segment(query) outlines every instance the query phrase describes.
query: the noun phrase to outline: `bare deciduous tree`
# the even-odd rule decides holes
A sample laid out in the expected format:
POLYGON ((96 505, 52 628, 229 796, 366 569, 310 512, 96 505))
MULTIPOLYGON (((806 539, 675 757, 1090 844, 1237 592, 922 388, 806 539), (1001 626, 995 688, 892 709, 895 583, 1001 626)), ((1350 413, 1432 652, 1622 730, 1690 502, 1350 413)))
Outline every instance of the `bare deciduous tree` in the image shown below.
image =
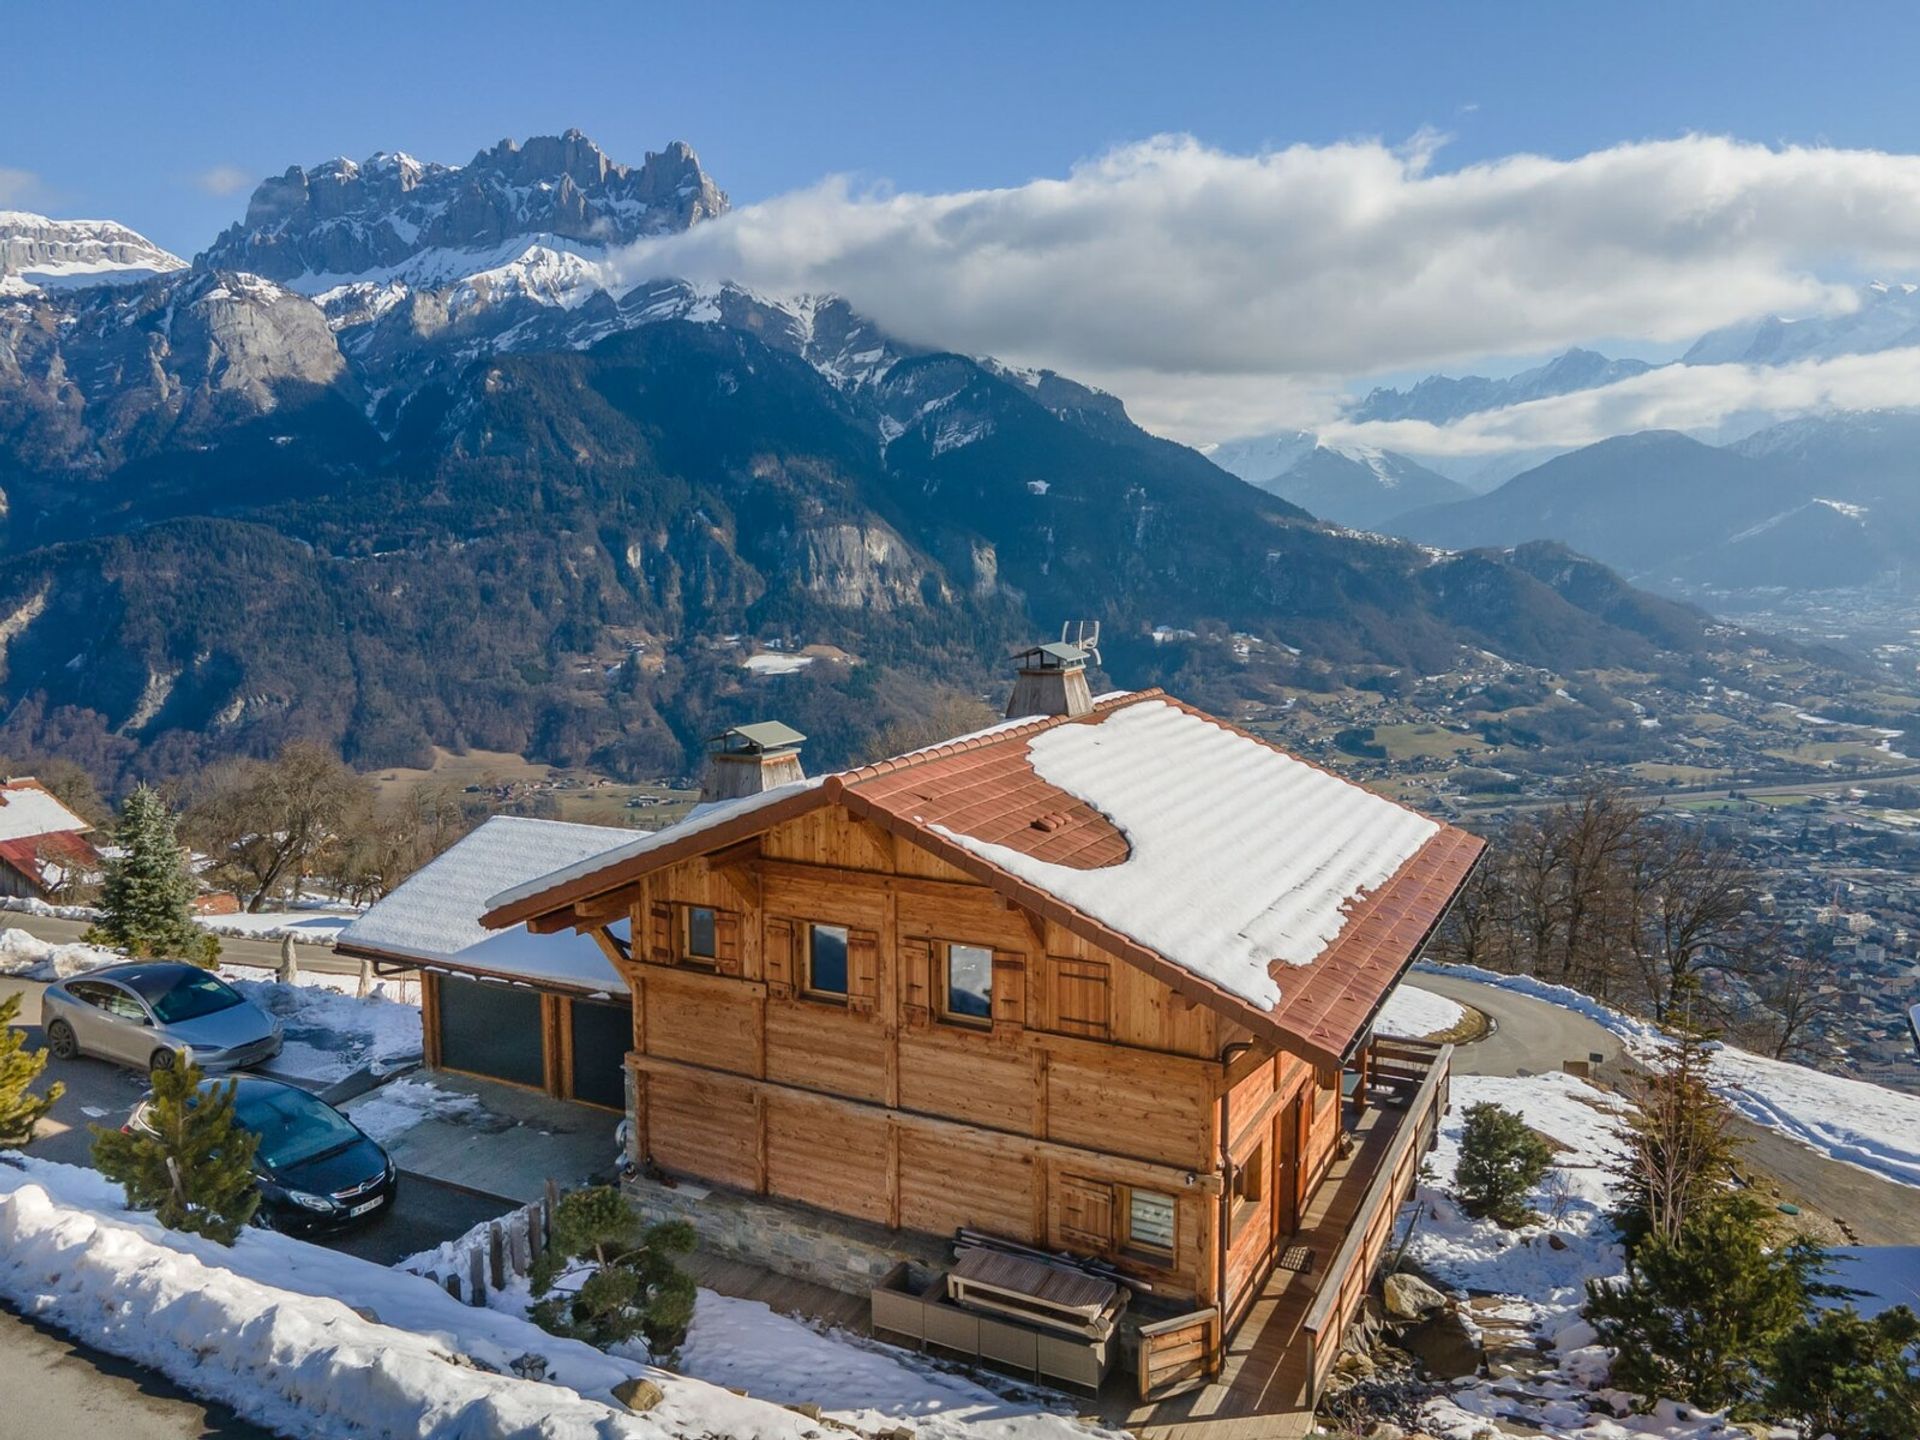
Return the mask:
POLYGON ((208 854, 217 870, 252 882, 248 910, 258 912, 280 887, 293 894, 328 849, 340 845, 348 834, 365 826, 372 804, 372 787, 327 748, 313 741, 291 741, 273 761, 238 761, 211 772, 186 816, 185 829, 190 841, 208 854))

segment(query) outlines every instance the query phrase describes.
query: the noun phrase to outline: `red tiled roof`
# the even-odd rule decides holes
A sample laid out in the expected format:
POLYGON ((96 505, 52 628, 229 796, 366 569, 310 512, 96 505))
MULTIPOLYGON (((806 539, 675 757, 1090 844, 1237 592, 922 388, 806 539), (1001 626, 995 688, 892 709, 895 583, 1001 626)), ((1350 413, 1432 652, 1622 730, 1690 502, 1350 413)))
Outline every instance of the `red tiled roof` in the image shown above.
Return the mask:
POLYGON ((1279 747, 1152 690, 1105 700, 1084 718, 1052 717, 1006 726, 825 778, 819 786, 677 842, 673 841, 491 912, 483 921, 497 927, 552 914, 582 899, 616 890, 665 865, 728 846, 821 804, 835 803, 929 850, 1015 901, 1155 975, 1188 999, 1209 1005, 1257 1032, 1294 1043, 1325 1060, 1338 1060, 1349 1049, 1451 904, 1485 845, 1481 839, 1443 824, 1386 882, 1353 903, 1340 934, 1307 965, 1274 961, 1268 969, 1282 996, 1273 1011, 1262 1010, 949 837, 959 834, 1072 870, 1093 870, 1125 862, 1132 851, 1126 835, 1095 807, 1039 777, 1029 758, 1029 744, 1040 733, 1065 725, 1096 725, 1120 709, 1145 700, 1160 700, 1273 751, 1279 747))
POLYGON ((42 861, 68 867, 97 865, 99 859, 98 852, 82 834, 72 831, 55 831, 40 835, 0 841, 0 863, 4 863, 28 879, 37 890, 43 889, 47 883, 42 871, 42 861))

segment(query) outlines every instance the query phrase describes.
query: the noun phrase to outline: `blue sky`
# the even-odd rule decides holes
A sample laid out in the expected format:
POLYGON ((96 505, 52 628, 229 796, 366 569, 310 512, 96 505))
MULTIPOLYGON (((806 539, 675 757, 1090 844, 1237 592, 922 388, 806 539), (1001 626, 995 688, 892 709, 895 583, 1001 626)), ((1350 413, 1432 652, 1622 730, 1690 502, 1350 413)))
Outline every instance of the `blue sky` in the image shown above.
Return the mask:
POLYGON ((251 178, 343 152, 356 158, 385 147, 456 163, 498 139, 578 125, 623 159, 675 137, 689 140, 736 202, 759 200, 839 171, 929 192, 1004 185, 1065 173, 1075 161, 1160 132, 1186 132, 1230 152, 1375 135, 1397 143, 1425 126, 1448 132, 1447 167, 1524 150, 1566 157, 1621 141, 1708 130, 1754 140, 1900 148, 1917 117, 1911 69, 1920 23, 1914 7, 1851 4, 1837 11, 1785 4, 1428 5, 848 4, 156 4, 97 0, 82 12, 41 5, 8 17, 7 125, 0 132, 0 170, 25 173, 5 200, 25 207, 121 219, 186 255, 243 212, 246 190, 210 195, 199 180, 227 166, 251 178))

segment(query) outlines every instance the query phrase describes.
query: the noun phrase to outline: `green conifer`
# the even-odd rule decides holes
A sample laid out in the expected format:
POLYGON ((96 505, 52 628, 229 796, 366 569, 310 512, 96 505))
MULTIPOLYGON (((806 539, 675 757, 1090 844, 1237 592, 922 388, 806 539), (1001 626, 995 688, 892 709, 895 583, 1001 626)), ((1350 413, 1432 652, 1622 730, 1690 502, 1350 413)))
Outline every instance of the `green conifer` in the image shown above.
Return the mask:
POLYGON ((1552 1161, 1552 1151, 1544 1140, 1528 1128, 1520 1114, 1489 1102, 1480 1102, 1466 1108, 1454 1189, 1462 1208, 1475 1217, 1490 1218, 1509 1228, 1526 1223, 1532 1216, 1525 1197, 1544 1176, 1552 1161))
POLYGON ((683 1220, 645 1226, 628 1201, 614 1187, 594 1186, 571 1192, 554 1208, 548 1251, 537 1260, 531 1279, 532 1293, 541 1298, 529 1313, 544 1329, 604 1347, 643 1334, 655 1352, 669 1351, 679 1344, 692 1317, 697 1287, 675 1261, 695 1247, 695 1232, 683 1220), (571 1290, 549 1294, 570 1260, 584 1261, 590 1272, 571 1290))
POLYGON ((1851 1309, 1827 1310, 1792 1330, 1776 1347, 1765 1405, 1770 1416, 1792 1420, 1805 1440, 1829 1434, 1853 1440, 1909 1440, 1920 1435, 1920 1320, 1905 1306, 1896 1306, 1868 1320, 1851 1309))
POLYGON ((233 1106, 237 1081, 201 1088, 202 1074, 192 1063, 152 1073, 153 1094, 144 1107, 140 1124, 119 1132, 94 1127, 93 1164, 103 1175, 125 1187, 130 1209, 151 1210, 165 1227, 196 1233, 230 1246, 258 1209, 260 1197, 251 1168, 259 1138, 238 1126, 233 1106))
POLYGON ((191 910, 196 888, 176 836, 174 817, 153 789, 142 786, 129 795, 114 830, 113 842, 120 853, 107 864, 101 902, 102 916, 85 937, 94 943, 125 948, 132 955, 183 959, 210 966, 220 951, 217 938, 194 923, 191 910))
POLYGON ((31 1093, 29 1087, 43 1071, 49 1058, 46 1052, 31 1052, 24 1049, 25 1032, 12 1025, 20 1007, 21 997, 16 994, 0 999, 0 1147, 24 1147, 32 1138, 38 1121, 64 1092, 64 1085, 54 1081, 41 1096, 31 1093))

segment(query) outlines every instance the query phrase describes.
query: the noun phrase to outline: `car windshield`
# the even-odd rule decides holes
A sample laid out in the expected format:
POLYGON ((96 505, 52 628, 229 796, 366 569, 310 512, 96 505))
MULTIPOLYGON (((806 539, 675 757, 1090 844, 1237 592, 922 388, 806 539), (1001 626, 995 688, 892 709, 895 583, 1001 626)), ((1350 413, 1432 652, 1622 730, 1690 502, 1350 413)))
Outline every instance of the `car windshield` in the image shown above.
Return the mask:
POLYGON ((149 1006, 160 1024, 172 1024, 195 1019, 243 1004, 243 997, 215 975, 202 971, 183 968, 181 970, 131 977, 130 982, 149 1006))
POLYGON ((269 1170, 283 1169, 340 1149, 360 1138, 360 1132, 342 1115, 314 1097, 298 1090, 275 1086, 238 1096, 234 1115, 239 1126, 260 1137, 255 1163, 269 1170))

